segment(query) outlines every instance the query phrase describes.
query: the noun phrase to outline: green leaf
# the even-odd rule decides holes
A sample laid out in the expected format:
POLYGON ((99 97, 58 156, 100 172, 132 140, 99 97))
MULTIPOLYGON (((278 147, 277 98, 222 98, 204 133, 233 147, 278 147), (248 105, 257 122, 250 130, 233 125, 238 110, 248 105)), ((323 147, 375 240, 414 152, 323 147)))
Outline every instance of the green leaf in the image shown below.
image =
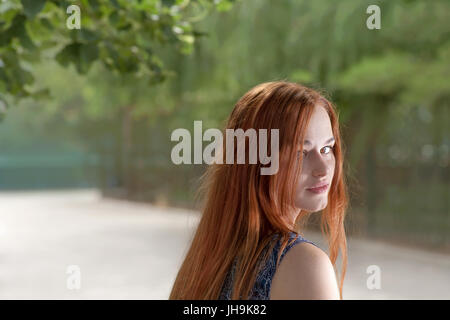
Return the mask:
POLYGON ((49 30, 53 30, 54 29, 52 24, 50 20, 49 19, 44 17, 45 18, 41 18, 40 21, 42 25, 43 26, 49 30))
POLYGON ((37 49, 36 45, 34 43, 31 39, 25 27, 23 26, 20 30, 19 34, 18 35, 20 41, 23 47, 31 51, 33 51, 37 49))
POLYGON ((81 44, 76 42, 68 45, 61 50, 55 57, 55 58, 62 66, 66 67, 69 63, 74 61, 79 55, 79 49, 81 44))
POLYGON ((97 41, 99 38, 99 36, 93 31, 85 28, 81 28, 81 30, 79 30, 80 34, 80 39, 87 42, 97 41))
POLYGON ((45 0, 21 0, 22 6, 23 6, 25 15, 30 19, 32 19, 41 11, 44 6, 46 2, 45 0))
POLYGON ((31 39, 25 27, 26 16, 22 14, 19 14, 14 17, 10 27, 0 35, 0 46, 4 46, 9 44, 14 37, 18 38, 20 42, 23 47, 29 50, 35 50, 36 46, 31 39))
POLYGON ((82 74, 86 73, 89 69, 91 64, 98 58, 99 54, 97 45, 92 43, 86 44, 75 42, 70 44, 65 47, 57 54, 55 58, 61 65, 65 67, 71 63, 74 64, 78 72, 82 74))
POLYGON ((128 55, 128 54, 124 52, 125 51, 121 49, 120 54, 115 62, 116 68, 122 73, 131 73, 136 72, 139 68, 138 62, 136 58, 136 57, 128 55))
POLYGON ((86 67, 89 67, 91 63, 92 63, 97 59, 99 54, 97 45, 95 44, 83 44, 80 48, 80 58, 82 62, 82 63, 86 65, 86 67))
POLYGON ((6 45, 10 42, 12 38, 16 37, 20 37, 20 34, 23 32, 24 26, 26 19, 25 15, 21 14, 17 14, 14 18, 9 28, 3 32, 1 39, 0 38, 1 45, 6 45))

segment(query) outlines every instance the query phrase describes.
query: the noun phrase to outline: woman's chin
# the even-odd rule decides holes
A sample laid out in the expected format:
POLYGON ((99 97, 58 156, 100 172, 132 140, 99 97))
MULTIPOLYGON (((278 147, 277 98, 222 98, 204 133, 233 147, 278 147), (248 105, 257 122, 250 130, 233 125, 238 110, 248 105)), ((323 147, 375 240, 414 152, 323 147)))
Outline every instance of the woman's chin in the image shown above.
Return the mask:
POLYGON ((313 213, 321 211, 327 207, 327 204, 319 204, 315 206, 305 207, 301 208, 301 211, 305 211, 309 213, 313 213))

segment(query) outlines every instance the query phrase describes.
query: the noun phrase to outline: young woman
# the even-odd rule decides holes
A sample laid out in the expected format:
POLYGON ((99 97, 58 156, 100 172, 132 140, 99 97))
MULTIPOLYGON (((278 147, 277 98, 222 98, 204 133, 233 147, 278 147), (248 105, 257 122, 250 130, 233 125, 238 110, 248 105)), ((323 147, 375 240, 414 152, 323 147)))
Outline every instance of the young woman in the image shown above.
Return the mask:
MULTIPOLYGON (((279 171, 274 175, 261 175, 260 167, 268 166, 259 161, 255 164, 224 164, 214 163, 208 167, 203 188, 207 192, 203 213, 191 245, 176 278, 169 299, 342 299, 343 280, 346 272, 347 255, 344 219, 348 199, 343 168, 343 154, 337 113, 331 103, 316 91, 301 85, 285 81, 276 81, 257 85, 240 98, 229 117, 226 129, 275 129, 279 129, 279 171), (310 214, 321 210, 321 229, 328 241, 329 256, 312 242, 302 237, 300 229, 310 214), (337 282, 335 272, 339 249, 342 257, 342 267, 339 288, 337 282)), ((268 134, 268 146, 272 142, 268 134)))

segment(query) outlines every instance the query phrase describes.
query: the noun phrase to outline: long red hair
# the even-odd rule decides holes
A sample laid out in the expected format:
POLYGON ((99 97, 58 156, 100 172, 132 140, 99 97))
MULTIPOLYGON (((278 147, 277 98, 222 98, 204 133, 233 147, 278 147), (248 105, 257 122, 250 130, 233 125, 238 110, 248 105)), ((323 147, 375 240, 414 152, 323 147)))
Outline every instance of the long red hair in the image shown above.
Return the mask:
MULTIPOLYGON (((330 118, 335 141, 334 153, 336 162, 334 174, 328 197, 328 206, 322 210, 321 223, 321 231, 328 239, 329 257, 335 269, 339 250, 341 251, 342 265, 339 288, 341 300, 347 261, 347 249, 344 220, 348 199, 343 168, 343 156, 338 117, 333 105, 318 92, 299 84, 285 81, 274 81, 257 85, 242 96, 236 104, 227 122, 226 129, 268 129, 279 129, 279 171, 273 175, 260 175, 260 168, 264 166, 260 161, 256 164, 224 164, 210 164, 206 170, 202 187, 205 197, 201 218, 189 249, 175 280, 169 299, 218 299, 226 276, 235 258, 238 258, 231 299, 238 299, 249 296, 259 269, 258 260, 275 232, 281 235, 282 242, 280 254, 288 243, 290 232, 301 233, 297 230, 299 221, 306 221, 310 212, 300 211, 296 222, 297 228, 288 224, 287 213, 292 209, 297 180, 301 172, 302 152, 299 159, 297 153, 298 147, 303 140, 315 105, 320 104, 326 109, 330 118)), ((222 146, 225 154, 226 141, 222 146)), ((268 134, 268 145, 270 145, 270 134, 268 134)), ((270 250, 263 254, 266 258, 270 250)))

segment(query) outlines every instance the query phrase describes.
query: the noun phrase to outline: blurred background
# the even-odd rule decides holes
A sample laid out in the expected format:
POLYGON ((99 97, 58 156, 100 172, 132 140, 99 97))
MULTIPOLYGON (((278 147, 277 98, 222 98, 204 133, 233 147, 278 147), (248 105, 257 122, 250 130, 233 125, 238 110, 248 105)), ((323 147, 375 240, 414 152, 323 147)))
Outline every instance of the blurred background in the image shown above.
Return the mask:
MULTIPOLYGON (((276 80, 295 81, 321 91, 337 106, 346 153, 345 167, 351 200, 346 225, 349 242, 349 262, 343 299, 450 299, 449 123, 450 73, 450 3, 446 1, 400 1, 262 0, 230 1, 149 0, 81 1, 0 0, 0 299, 166 299, 199 219, 199 204, 194 197, 205 165, 174 165, 171 160, 171 132, 178 127, 193 131, 193 120, 203 120, 203 128, 222 128, 237 99, 257 83, 276 80), (373 13, 365 11, 371 4, 380 7, 380 29, 369 29, 366 22, 373 13), (80 266, 81 287, 73 289, 69 284, 76 275, 67 272, 70 265, 80 266), (375 288, 369 284, 371 264, 379 267, 381 287, 375 288), (77 22, 77 7, 79 11, 79 29, 73 27, 77 22)), ((319 212, 303 233, 327 251, 326 243, 319 232, 319 212)))

